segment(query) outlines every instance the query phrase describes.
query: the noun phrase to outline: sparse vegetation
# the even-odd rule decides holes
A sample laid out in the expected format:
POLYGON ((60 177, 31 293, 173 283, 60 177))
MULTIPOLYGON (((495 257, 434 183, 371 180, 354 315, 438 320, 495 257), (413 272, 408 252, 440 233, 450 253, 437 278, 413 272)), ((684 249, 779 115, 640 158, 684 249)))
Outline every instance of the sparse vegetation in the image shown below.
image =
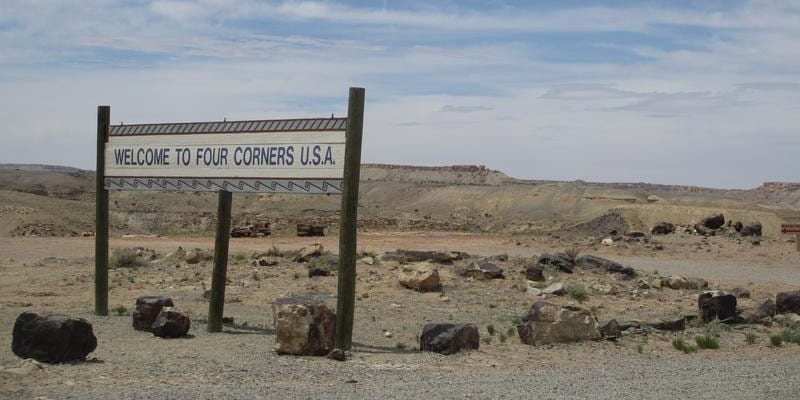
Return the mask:
POLYGON ((407 347, 407 345, 405 343, 401 342, 397 342, 395 345, 396 348, 401 350, 405 350, 407 347))
POLYGON ((778 335, 774 335, 770 336, 770 341, 771 345, 775 347, 779 347, 782 346, 783 340, 782 336, 779 333, 778 335))
POLYGON ((688 354, 693 353, 697 351, 697 347, 687 343, 681 337, 676 337, 672 342, 673 347, 678 350, 684 352, 682 353, 688 354))
POLYGON ((599 314, 600 308, 599 306, 592 305, 589 309, 592 314, 596 316, 599 314))
POLYGON ((507 341, 508 337, 505 333, 501 333, 499 337, 501 343, 505 343, 507 341))
POLYGON ((307 269, 314 269, 321 268, 331 270, 335 270, 338 263, 338 256, 329 252, 325 252, 318 257, 312 258, 307 262, 307 269))
POLYGON ((522 322, 522 318, 520 316, 516 315, 511 317, 511 321, 514 326, 518 325, 522 322))
POLYGON ((514 327, 509 327, 506 332, 506 336, 510 338, 514 337, 516 334, 516 328, 514 327))
POLYGON ((573 260, 577 258, 580 253, 580 249, 576 246, 572 246, 570 247, 565 249, 563 253, 568 257, 573 260))
POLYGON ((126 307, 122 305, 119 305, 111 309, 111 311, 115 312, 118 316, 122 316, 127 315, 127 311, 128 311, 126 307))
POLYGON ((253 271, 252 274, 252 280, 257 282, 261 280, 261 279, 260 275, 258 271, 253 271))
POLYGON ((490 345, 492 342, 492 338, 491 336, 487 336, 482 338, 483 342, 487 345, 490 345))
POLYGON ((793 329, 787 328, 781 331, 780 335, 783 341, 789 343, 794 343, 800 345, 800 329, 793 329))
POLYGON ((719 340, 711 334, 706 333, 706 334, 695 337, 695 342, 696 340, 697 346, 701 349, 719 349, 719 340))
POLYGON ((146 261, 139 256, 137 250, 134 248, 116 248, 112 250, 109 264, 110 268, 136 268, 143 267, 147 264, 146 261))
POLYGON ((268 256, 275 257, 284 257, 285 253, 278 246, 273 244, 271 248, 267 251, 266 255, 268 256))
POLYGON ((588 292, 586 286, 582 283, 569 283, 564 286, 564 291, 580 303, 582 303, 588 299, 588 292))
POLYGON ((646 344, 648 343, 648 339, 647 336, 644 336, 637 345, 636 347, 637 351, 639 354, 643 354, 645 349, 646 344))
POLYGON ((719 337, 722 331, 729 331, 730 327, 722 322, 717 318, 706 324, 705 329, 705 334, 710 336, 719 337))
POLYGON ((496 334, 496 330, 494 326, 494 325, 491 324, 486 327, 487 331, 488 332, 490 336, 494 336, 496 334))
POLYGON ((300 278, 300 274, 297 272, 296 271, 293 275, 293 279, 296 280, 298 280, 300 278))
POLYGON ((745 335, 745 341, 748 345, 752 345, 756 343, 757 341, 757 337, 755 333, 753 332, 752 328, 749 328, 745 335))

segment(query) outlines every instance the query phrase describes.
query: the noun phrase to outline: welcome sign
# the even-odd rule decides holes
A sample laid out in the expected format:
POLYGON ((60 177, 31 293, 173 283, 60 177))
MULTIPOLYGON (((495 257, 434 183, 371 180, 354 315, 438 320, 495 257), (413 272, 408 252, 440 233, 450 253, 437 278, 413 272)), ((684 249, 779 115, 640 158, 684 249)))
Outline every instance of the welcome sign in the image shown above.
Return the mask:
POLYGON ((344 163, 346 118, 319 118, 313 119, 242 121, 155 124, 111 125, 105 147, 105 189, 110 190, 218 191, 276 193, 341 193, 344 163))

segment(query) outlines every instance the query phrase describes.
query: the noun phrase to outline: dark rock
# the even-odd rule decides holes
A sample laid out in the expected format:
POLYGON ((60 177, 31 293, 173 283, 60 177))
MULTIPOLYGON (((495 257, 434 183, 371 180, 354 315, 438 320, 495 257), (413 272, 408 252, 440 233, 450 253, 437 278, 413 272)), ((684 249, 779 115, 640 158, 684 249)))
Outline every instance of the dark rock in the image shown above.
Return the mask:
POLYGON ((777 313, 781 314, 790 313, 800 314, 800 291, 794 291, 790 292, 782 292, 777 294, 776 299, 776 305, 777 313))
POLYGON ((336 361, 346 361, 346 354, 344 350, 340 349, 335 349, 328 355, 328 359, 329 358, 336 361))
POLYGON ((164 338, 176 338, 186 336, 190 328, 190 321, 189 317, 177 311, 162 309, 158 315, 151 328, 152 333, 156 336, 164 338))
POLYGON ((413 250, 399 250, 392 252, 387 252, 380 258, 385 261, 397 261, 411 263, 426 261, 436 263, 449 265, 456 261, 462 260, 466 255, 466 253, 460 252, 419 251, 413 250))
POLYGON ((740 221, 736 221, 733 225, 734 228, 736 232, 741 232, 741 231, 743 228, 744 227, 742 222, 740 221))
POLYGON ((537 259, 537 264, 544 266, 552 266, 557 268, 561 271, 567 273, 572 273, 575 265, 575 260, 572 258, 564 254, 552 254, 544 253, 537 259))
POLYGON ((725 221, 724 215, 722 213, 707 217, 701 220, 700 225, 713 230, 718 229, 724 225, 725 221))
POLYGON ((636 231, 629 231, 624 235, 630 238, 644 238, 648 236, 643 232, 637 231, 636 231))
POLYGON ((689 277, 691 278, 685 278, 686 280, 685 288, 688 289, 700 290, 708 288, 708 282, 705 280, 701 278, 693 278, 689 277))
POLYGON ((633 268, 624 266, 621 264, 614 261, 595 256, 583 254, 576 259, 577 264, 584 268, 595 268, 604 270, 608 272, 621 274, 627 277, 631 277, 635 276, 635 271, 633 268))
POLYGON ((737 317, 736 311, 737 301, 735 296, 731 294, 725 294, 715 291, 709 291, 701 294, 698 299, 698 306, 702 316, 703 322, 707 323, 713 321, 716 317, 721 321, 737 317))
POLYGON ((308 277, 323 276, 331 276, 337 271, 338 267, 338 257, 327 257, 323 256, 325 257, 313 258, 307 263, 308 277))
POLYGON ((674 224, 667 222, 660 222, 653 226, 651 230, 651 234, 656 235, 665 235, 670 234, 675 232, 676 228, 674 224))
POLYGON ((648 322, 648 326, 658 330, 673 331, 681 331, 685 330, 686 322, 686 317, 680 317, 678 318, 664 318, 648 322))
POLYGON ((234 317, 223 317, 222 320, 223 324, 233 324, 234 322, 234 317))
POLYGON ((420 350, 448 355, 457 353, 462 350, 475 350, 479 349, 480 336, 476 324, 430 323, 424 326, 420 338, 420 350))
POLYGON ((161 311, 163 307, 174 307, 174 304, 171 298, 162 296, 143 296, 136 299, 136 309, 132 313, 133 328, 137 330, 146 331, 150 331, 153 324, 161 311))
POLYGON ((482 262, 478 263, 471 263, 469 267, 465 269, 462 273, 463 276, 481 280, 500 279, 504 279, 504 271, 494 263, 486 262, 482 262))
POLYGON ((32 312, 24 312, 17 317, 12 331, 12 350, 14 354, 22 358, 32 358, 40 362, 57 363, 83 359, 97 347, 97 341, 91 323, 81 318, 71 318, 66 316, 39 314, 32 312))
POLYGON ((749 290, 744 288, 738 287, 731 289, 730 292, 731 294, 738 298, 750 298, 751 294, 749 290))
POLYGON ((626 321, 618 322, 619 330, 624 331, 630 329, 636 329, 641 327, 641 323, 638 321, 633 320, 631 321, 626 321))
POLYGON ((506 253, 502 254, 496 255, 489 257, 489 260, 493 261, 502 262, 506 262, 510 259, 509 258, 508 254, 504 254, 506 253))
POLYGON ((539 282, 544 282, 546 279, 544 275, 542 266, 538 265, 529 265, 526 269, 525 273, 526 275, 526 279, 539 282))
POLYGON ((773 300, 769 299, 761 303, 756 309, 747 309, 742 312, 741 315, 745 322, 750 323, 758 323, 769 326, 772 324, 772 317, 776 316, 777 310, 776 304, 773 300))
POLYGON ((762 224, 759 222, 754 222, 754 223, 742 227, 738 232, 743 236, 747 236, 758 237, 762 236, 762 224))
POLYGON ((600 331, 603 337, 610 340, 615 340, 621 336, 621 329, 619 324, 616 319, 612 319, 606 323, 601 326, 600 331))
POLYGON ((326 305, 310 297, 278 298, 272 304, 275 329, 275 351, 279 354, 287 354, 311 356, 326 356, 334 349, 335 315, 326 305))

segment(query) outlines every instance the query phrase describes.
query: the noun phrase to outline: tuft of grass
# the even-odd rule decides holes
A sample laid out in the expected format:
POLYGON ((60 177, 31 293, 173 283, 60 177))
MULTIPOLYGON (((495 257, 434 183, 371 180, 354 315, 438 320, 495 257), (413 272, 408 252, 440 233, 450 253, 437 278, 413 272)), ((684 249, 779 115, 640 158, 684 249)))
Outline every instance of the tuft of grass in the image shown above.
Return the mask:
POLYGON ((596 316, 599 314, 600 308, 600 307, 594 305, 589 308, 589 309, 592 314, 596 316))
POLYGON ((778 334, 779 335, 774 335, 770 336, 770 341, 771 345, 775 347, 779 347, 782 346, 783 342, 783 340, 782 336, 778 334))
POLYGON ((511 323, 516 326, 517 325, 519 325, 522 321, 522 317, 516 315, 511 317, 511 323))
POLYGON ((406 349, 407 347, 407 345, 405 343, 401 342, 397 342, 395 345, 396 348, 402 350, 406 349))
POLYGON ((490 336, 494 336, 496 334, 496 330, 494 326, 494 325, 491 324, 486 327, 487 331, 488 332, 490 336))
POLYGON ((509 327, 506 332, 506 336, 510 338, 514 337, 516 335, 516 331, 517 332, 515 327, 509 327))
POLYGON ((297 272, 296 271, 293 275, 293 279, 296 280, 298 280, 300 278, 300 274, 297 272))
POLYGON ((280 249, 277 245, 273 244, 271 248, 267 251, 266 255, 268 256, 275 257, 284 257, 285 253, 285 252, 280 249))
POLYGON ((637 345, 636 347, 637 351, 639 354, 643 354, 645 349, 645 346, 648 342, 648 337, 646 336, 644 336, 637 345))
POLYGON ((128 311, 126 307, 122 305, 117 305, 119 306, 114 307, 111 311, 115 312, 118 316, 122 316, 127 314, 127 310, 128 311))
POLYGON ((494 303, 490 303, 489 305, 488 303, 488 307, 491 309, 493 309, 497 307, 498 306, 494 303))
POLYGON ((586 286, 582 283, 570 283, 564 286, 564 290, 572 297, 580 303, 582 303, 588 299, 588 292, 586 286))
POLYGON ((523 267, 527 266, 530 262, 530 259, 527 258, 522 256, 513 256, 511 259, 512 264, 516 267, 523 267))
POLYGON ((337 267, 338 263, 338 256, 329 252, 326 252, 317 257, 310 259, 307 263, 307 268, 310 269, 321 268, 326 269, 331 271, 335 271, 337 267))
POLYGON ((700 349, 719 349, 719 340, 712 335, 706 333, 706 334, 694 337, 697 345, 700 349))
POLYGON ((748 345, 752 345, 756 343, 757 341, 757 335, 753 332, 752 328, 749 328, 745 335, 745 341, 748 345))
POLYGON ((235 261, 237 262, 241 262, 247 259, 248 257, 248 255, 242 252, 239 252, 232 254, 231 258, 235 261))
POLYGON ((678 350, 684 352, 682 353, 688 354, 693 353, 697 351, 697 347, 689 344, 685 342, 682 338, 676 337, 672 342, 673 347, 678 350))
POLYGON ((132 248, 114 248, 109 263, 111 268, 137 268, 146 266, 146 261, 139 256, 136 249, 132 248))
POLYGON ((722 331, 729 331, 730 327, 722 322, 717 318, 706 324, 705 331, 706 335, 710 335, 715 337, 719 337, 722 331))
POLYGON ((508 337, 505 333, 501 333, 499 337, 501 343, 505 343, 508 339, 508 337))
POLYGON ((783 341, 789 343, 794 343, 800 345, 800 329, 791 329, 787 328, 781 331, 780 335, 783 341))
POLYGON ((483 342, 487 345, 490 345, 492 342, 492 337, 490 336, 488 336, 483 338, 483 342))
POLYGON ((573 260, 577 258, 580 253, 580 251, 577 246, 571 246, 571 247, 564 249, 563 253, 569 258, 573 260))

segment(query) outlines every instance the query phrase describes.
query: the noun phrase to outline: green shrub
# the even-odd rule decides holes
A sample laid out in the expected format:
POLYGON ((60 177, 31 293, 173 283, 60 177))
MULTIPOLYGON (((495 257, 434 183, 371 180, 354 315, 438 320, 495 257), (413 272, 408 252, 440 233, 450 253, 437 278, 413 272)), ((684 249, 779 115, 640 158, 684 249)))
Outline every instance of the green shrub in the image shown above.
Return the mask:
POLYGON ((793 343, 800 345, 800 329, 791 329, 787 328, 780 332, 781 337, 784 342, 793 343))
POLYGON ((119 305, 115 307, 111 310, 114 312, 119 316, 121 316, 126 315, 128 310, 127 309, 126 307, 122 305, 119 305))
POLYGON ((517 331, 515 327, 509 327, 506 332, 506 336, 510 338, 515 336, 517 331))
POLYGON ((782 336, 780 335, 773 335, 771 336, 770 337, 770 341, 773 347, 778 347, 782 346, 783 340, 782 336))
POLYGON ((577 246, 572 246, 570 247, 565 249, 563 253, 565 255, 569 258, 573 260, 575 260, 578 256, 580 252, 580 251, 577 246))
POLYGON ((486 329, 490 336, 494 336, 496 332, 495 326, 491 324, 489 325, 488 325, 486 329))
POLYGON ((682 338, 678 337, 676 337, 672 342, 673 347, 678 350, 684 352, 685 354, 689 354, 694 352, 697 351, 697 347, 689 344, 685 342, 682 338))
POLYGON ((319 268, 324 269, 330 271, 336 271, 338 264, 338 256, 329 252, 325 252, 318 257, 312 258, 308 261, 306 265, 308 269, 315 269, 319 268))
POLYGON ((519 316, 516 315, 511 317, 511 321, 514 326, 518 325, 522 322, 522 318, 519 316))
POLYGON ((719 340, 713 336, 707 333, 707 334, 702 335, 695 338, 698 347, 702 349, 719 349, 719 340))
POLYGON ((505 343, 507 341, 508 337, 505 333, 501 333, 499 337, 501 343, 505 343))
POLYGON ((135 248, 114 248, 110 260, 110 268, 137 268, 145 266, 147 263, 143 258, 139 256, 135 248))
POLYGON ((750 327, 745 335, 745 342, 749 345, 755 344, 757 340, 757 336, 756 335, 753 331, 750 327))
POLYGON ((483 338, 483 342, 487 345, 490 345, 492 342, 492 337, 490 336, 488 336, 483 338))
POLYGON ((580 303, 581 303, 588 299, 588 291, 583 283, 570 283, 564 286, 564 290, 572 297, 580 303))

